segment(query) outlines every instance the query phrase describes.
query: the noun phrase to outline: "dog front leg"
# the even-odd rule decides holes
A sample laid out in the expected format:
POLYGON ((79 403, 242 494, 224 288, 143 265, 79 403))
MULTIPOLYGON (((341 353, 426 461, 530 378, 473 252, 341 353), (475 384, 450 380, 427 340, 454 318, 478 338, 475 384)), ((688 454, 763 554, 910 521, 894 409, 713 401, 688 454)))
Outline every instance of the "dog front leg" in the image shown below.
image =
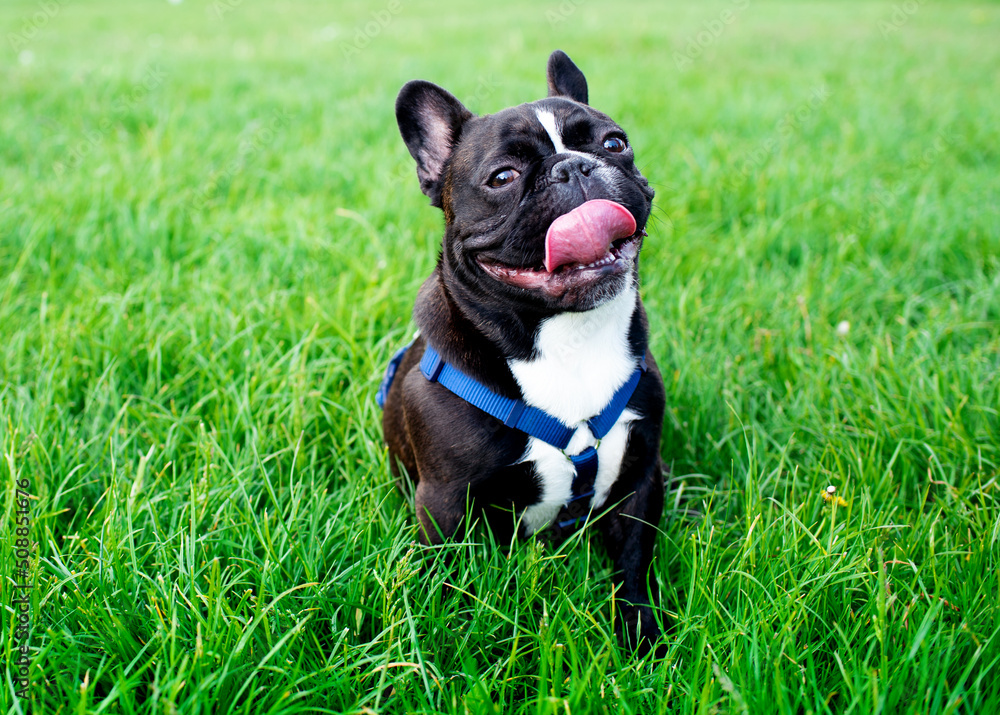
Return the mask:
POLYGON ((452 538, 459 528, 465 516, 466 486, 461 484, 456 488, 446 484, 433 483, 421 478, 415 493, 415 507, 420 526, 420 534, 421 542, 426 545, 438 545, 452 538))
POLYGON ((617 588, 617 598, 620 604, 616 630, 623 644, 641 656, 646 654, 661 636, 661 632, 655 621, 652 607, 659 601, 655 580, 649 579, 657 528, 662 512, 664 492, 661 463, 656 456, 637 469, 625 469, 608 500, 617 505, 600 521, 607 549, 614 565, 614 581, 617 588))

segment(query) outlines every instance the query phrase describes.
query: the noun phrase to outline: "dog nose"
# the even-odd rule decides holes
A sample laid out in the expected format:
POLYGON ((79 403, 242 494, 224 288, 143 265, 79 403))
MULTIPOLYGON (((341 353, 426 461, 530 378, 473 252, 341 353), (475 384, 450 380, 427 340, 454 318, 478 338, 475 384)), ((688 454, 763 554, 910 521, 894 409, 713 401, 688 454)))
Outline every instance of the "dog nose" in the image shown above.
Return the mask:
POLYGON ((560 182, 568 182, 574 173, 578 173, 584 176, 589 176, 594 169, 596 165, 594 161, 584 156, 572 155, 557 162, 550 170, 550 176, 553 181, 560 182))

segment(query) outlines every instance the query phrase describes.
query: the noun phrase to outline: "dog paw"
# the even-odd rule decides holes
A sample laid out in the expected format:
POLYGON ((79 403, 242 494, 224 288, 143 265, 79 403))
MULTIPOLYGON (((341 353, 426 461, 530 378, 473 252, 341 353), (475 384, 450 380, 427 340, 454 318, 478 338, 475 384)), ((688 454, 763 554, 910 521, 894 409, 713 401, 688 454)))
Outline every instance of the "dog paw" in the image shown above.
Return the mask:
POLYGON ((633 652, 640 657, 644 657, 656 647, 656 657, 665 656, 666 644, 658 642, 662 639, 662 633, 655 620, 652 608, 648 605, 640 605, 624 604, 620 610, 620 617, 616 629, 619 640, 625 648, 633 652))

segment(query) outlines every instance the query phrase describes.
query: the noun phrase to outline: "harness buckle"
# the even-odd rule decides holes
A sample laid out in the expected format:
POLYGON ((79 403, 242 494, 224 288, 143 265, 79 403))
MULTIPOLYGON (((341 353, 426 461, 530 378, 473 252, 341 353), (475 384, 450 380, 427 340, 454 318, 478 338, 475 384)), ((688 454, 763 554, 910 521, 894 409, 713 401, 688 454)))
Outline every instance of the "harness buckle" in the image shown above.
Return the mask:
POLYGON ((427 379, 432 382, 437 382, 441 372, 446 364, 440 354, 434 351, 429 362, 426 366, 422 365, 421 366, 422 371, 427 379))

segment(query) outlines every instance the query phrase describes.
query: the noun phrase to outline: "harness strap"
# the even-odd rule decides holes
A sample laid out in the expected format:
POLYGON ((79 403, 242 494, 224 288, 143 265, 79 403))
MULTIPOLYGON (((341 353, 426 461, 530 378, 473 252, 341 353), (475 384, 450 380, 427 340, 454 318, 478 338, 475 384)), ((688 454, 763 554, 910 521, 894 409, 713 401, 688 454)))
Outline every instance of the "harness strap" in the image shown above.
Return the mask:
MULTIPOLYGON (((421 372, 430 382, 437 382, 456 395, 510 427, 564 451, 576 430, 549 414, 520 400, 501 396, 442 359, 440 354, 428 343, 420 363, 421 372)), ((586 424, 595 438, 599 441, 612 429, 624 411, 647 367, 644 357, 624 384, 617 390, 610 401, 601 412, 588 420, 586 424)), ((599 463, 597 449, 593 446, 589 446, 578 454, 567 456, 574 466, 575 474, 572 485, 572 495, 565 506, 580 500, 593 498, 599 463)), ((392 358, 377 397, 380 406, 384 406, 384 400, 403 355, 409 346, 405 346, 392 358)), ((588 520, 584 515, 558 524, 562 528, 588 520)))
MULTIPOLYGON (((420 364, 421 371, 428 380, 439 383, 461 398, 499 420, 505 425, 537 438, 561 450, 565 449, 576 430, 540 409, 529 405, 520 400, 504 397, 496 393, 443 360, 434 348, 428 344, 420 364)), ((647 367, 643 358, 628 380, 616 391, 611 400, 600 413, 587 421, 588 427, 596 439, 601 440, 617 422, 628 403, 647 367)), ((589 473, 592 469, 596 475, 597 463, 597 452, 593 447, 589 447, 578 455, 570 456, 578 475, 589 473)))
POLYGON ((571 496, 562 508, 570 513, 570 518, 555 523, 561 529, 574 528, 580 524, 588 521, 590 515, 589 500, 595 495, 595 484, 598 468, 598 455, 595 446, 589 446, 580 453, 569 457, 575 468, 575 473, 571 487, 571 496), (580 507, 574 507, 575 502, 585 501, 580 507))
POLYGON ((420 364, 421 371, 428 380, 439 383, 461 398, 497 419, 507 426, 537 438, 561 450, 566 448, 575 431, 544 411, 526 404, 522 401, 501 396, 443 360, 434 348, 428 344, 420 364))
POLYGON ((409 348, 412 344, 412 342, 396 351, 386 368, 385 373, 376 396, 376 401, 379 407, 384 409, 386 400, 390 389, 400 364, 409 348))
POLYGON ((640 359, 638 366, 623 386, 618 389, 606 407, 596 416, 587 421, 588 426, 593 435, 598 439, 602 439, 614 426, 625 409, 640 380, 641 376, 648 368, 644 357, 640 359))
POLYGON ((589 446, 577 455, 570 456, 570 460, 574 465, 576 474, 572 484, 572 497, 569 502, 594 496, 594 485, 598 469, 598 455, 595 446, 589 446))

